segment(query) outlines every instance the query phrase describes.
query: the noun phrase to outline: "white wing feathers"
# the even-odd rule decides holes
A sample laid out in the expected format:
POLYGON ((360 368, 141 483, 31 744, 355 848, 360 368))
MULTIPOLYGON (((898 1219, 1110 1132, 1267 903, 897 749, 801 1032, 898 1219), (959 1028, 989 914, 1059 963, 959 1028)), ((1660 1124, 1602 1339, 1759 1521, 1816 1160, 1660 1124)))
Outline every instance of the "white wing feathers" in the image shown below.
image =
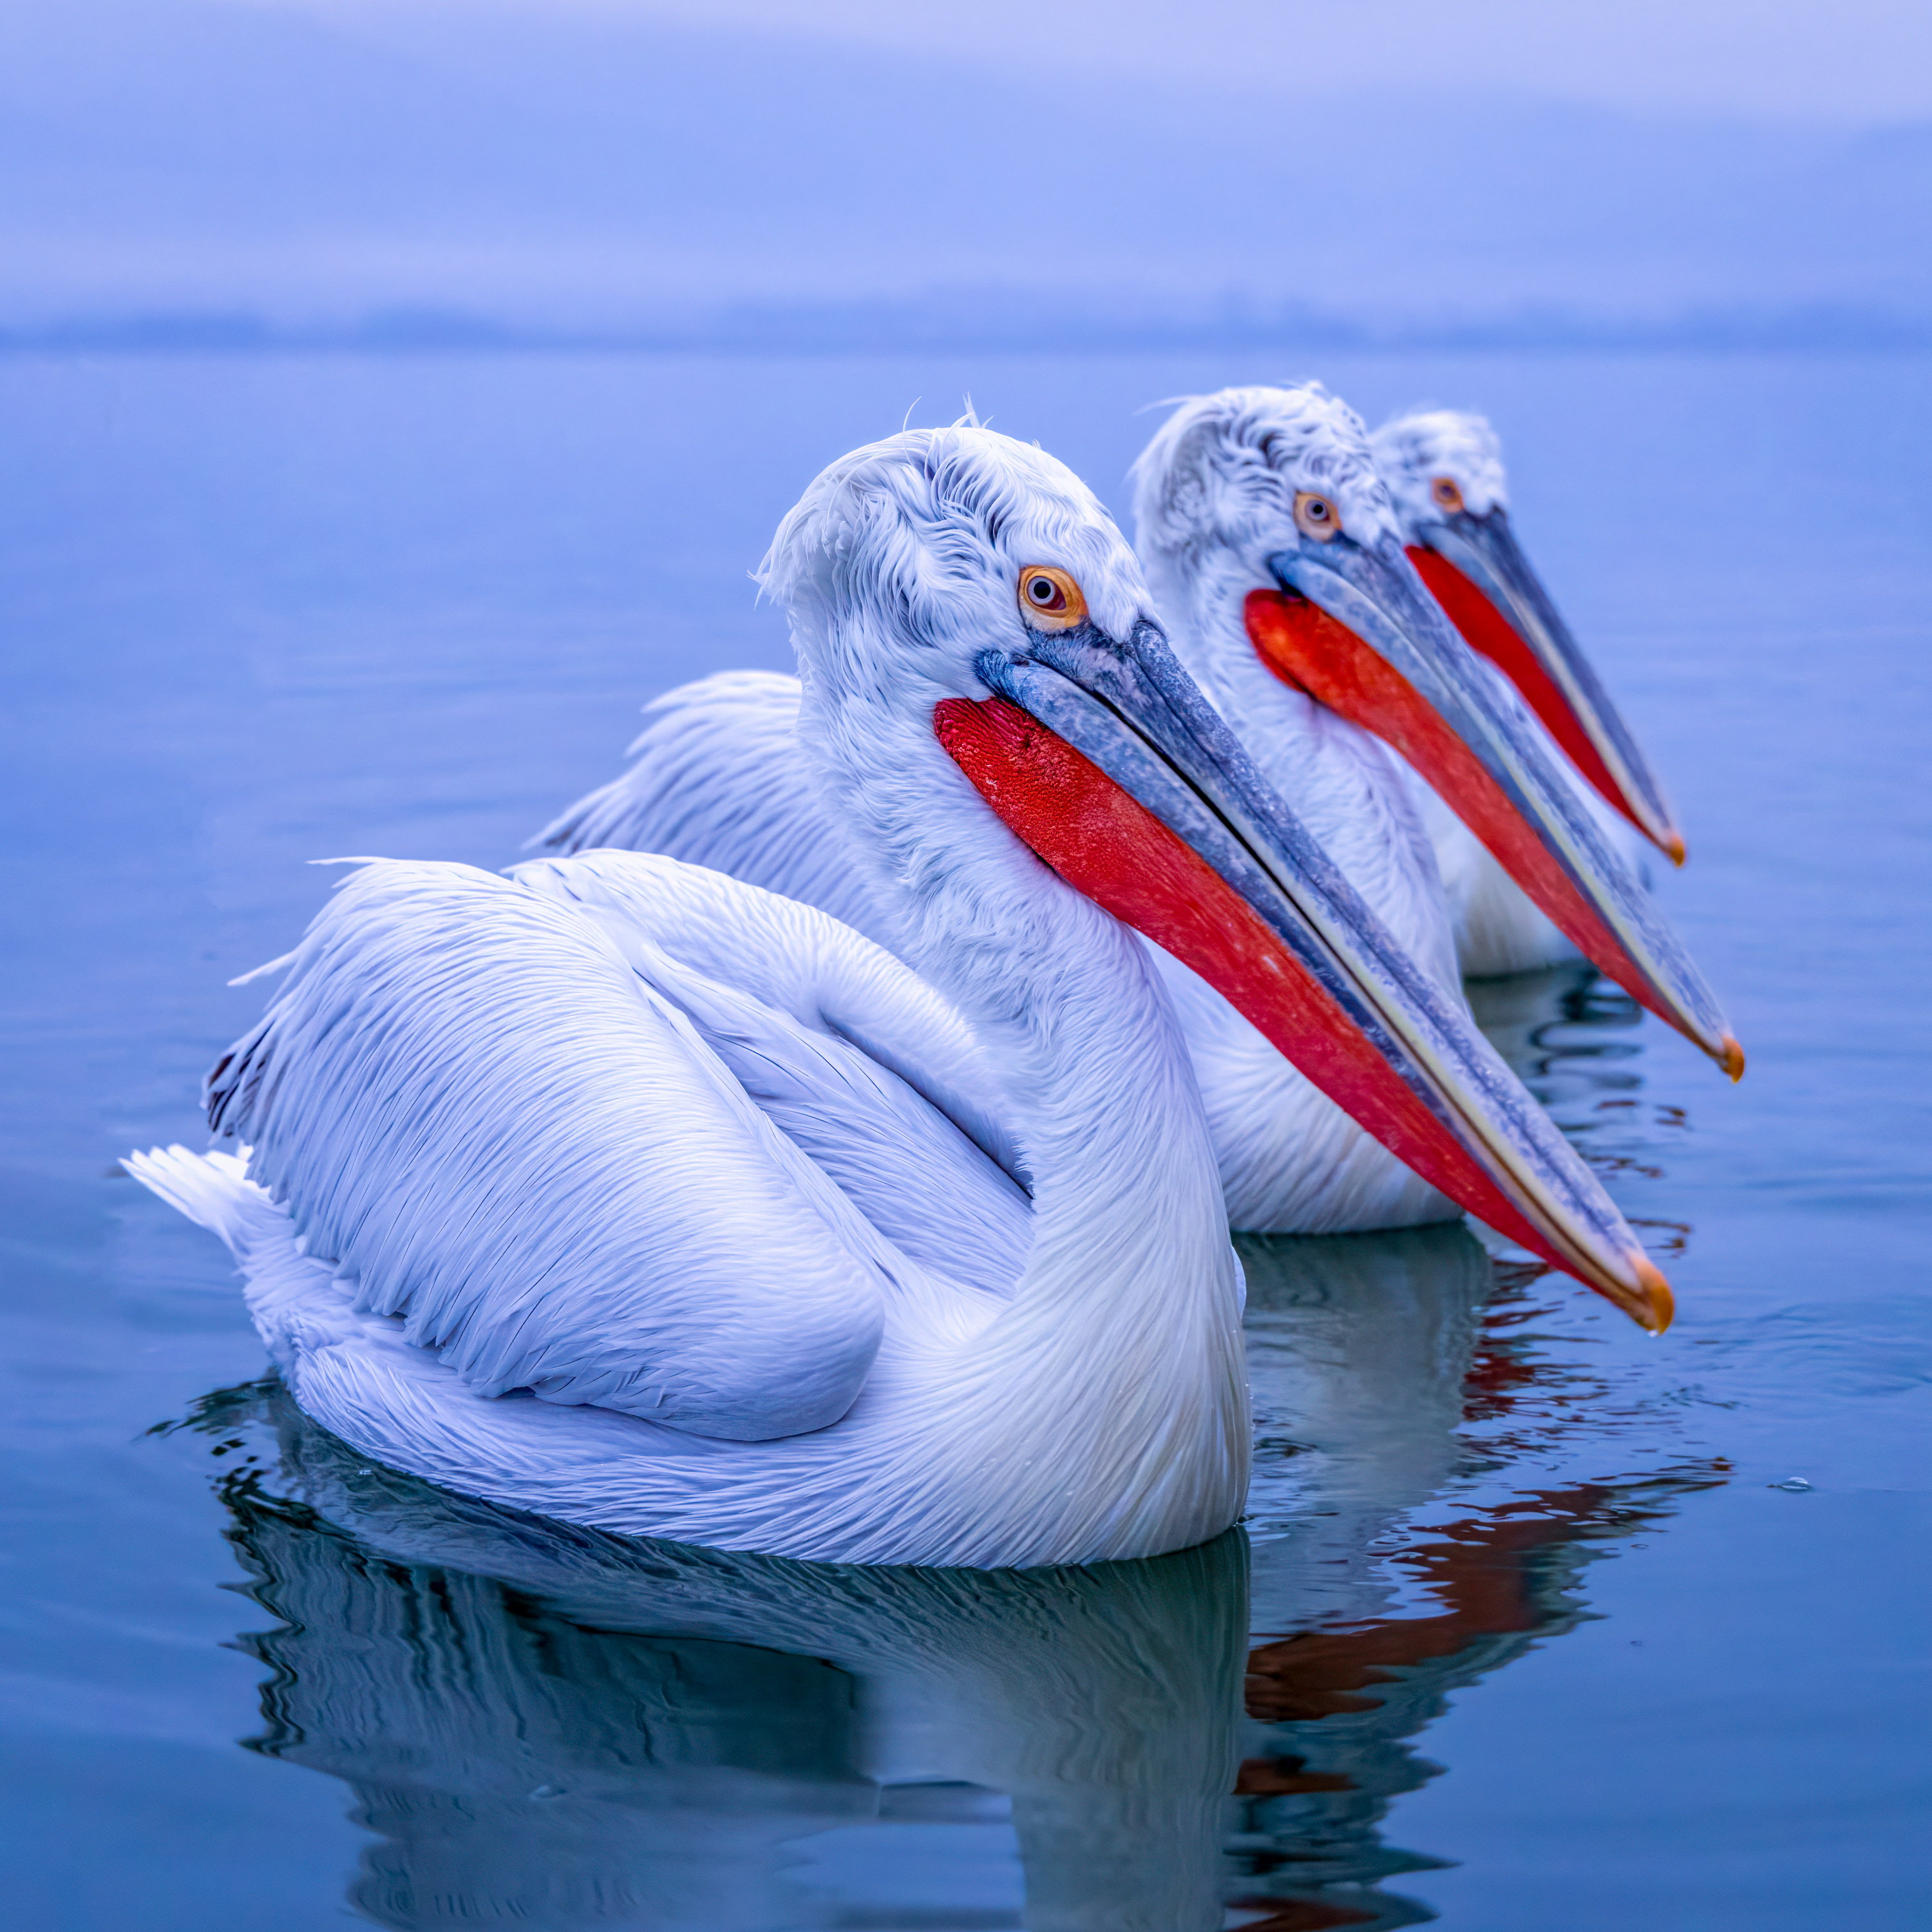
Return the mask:
MULTIPOLYGON (((757 772, 790 739, 800 699, 796 677, 759 671, 725 671, 677 687, 644 706, 646 727, 626 749, 630 769, 567 808, 528 843, 562 853, 608 846, 631 849, 640 820, 672 832, 677 831, 680 800, 690 794, 689 779, 712 770, 721 756, 757 772)), ((710 808, 700 795, 698 808, 709 814, 710 808)), ((753 794, 742 794, 742 805, 748 808, 753 794)))
POLYGON ((596 921, 637 974, 685 1015, 748 1097, 854 1201, 868 1222, 903 1253, 952 1279, 1004 1295, 1017 1280, 1031 1242, 1031 1202, 1016 1176, 1020 1158, 998 1113, 997 1080, 958 1014, 896 959, 813 908, 660 855, 597 852, 569 861, 533 861, 512 874, 528 888, 571 904, 596 921))
POLYGON ((768 672, 718 673, 668 692, 645 708, 646 728, 628 748, 629 768, 560 814, 530 843, 563 854, 604 848, 658 852, 714 869, 818 907, 851 928, 886 944, 875 891, 818 799, 795 736, 800 689, 796 678, 768 672))
MULTIPOLYGON (((268 1014, 210 1076, 210 1120, 218 1132, 254 1144, 249 1172, 288 1208, 310 1255, 332 1264, 365 1310, 400 1318, 403 1332, 484 1394, 526 1388, 554 1402, 596 1404, 704 1434, 754 1439, 821 1428, 845 1412, 863 1384, 894 1300, 980 1302, 902 1255, 758 1104, 662 982, 680 985, 713 1032, 802 1124, 808 1089, 822 1102, 818 1139, 830 1154, 839 1118, 861 1144, 917 1102, 881 1067, 824 1084, 825 1066, 865 1057, 828 1030, 810 1040, 790 1015, 692 971, 636 931, 621 949, 626 868, 655 881, 630 884, 635 910, 675 902, 680 883, 709 878, 660 860, 607 854, 580 880, 578 861, 544 864, 545 890, 454 865, 374 863, 350 878, 311 926, 268 1014), (572 888, 604 898, 593 917, 572 888)), ((980 1194, 1007 1202, 986 1248, 1006 1250, 1024 1198, 947 1122, 928 1120, 927 1142, 953 1150, 945 1172, 977 1173, 980 1194)), ((766 895, 724 880, 704 886, 704 906, 740 928, 766 895)))
MULTIPOLYGON (((912 1088, 1023 1187, 1023 1159, 1006 1121, 1004 1083, 958 1012, 897 958, 808 899, 670 855, 652 846, 638 854, 591 853, 569 861, 535 860, 514 869, 512 875, 533 890, 566 900, 602 922, 614 944, 643 972, 646 953, 662 964, 668 959, 819 1034, 838 1037, 912 1088)), ((678 982, 659 988, 685 1006, 678 982)))

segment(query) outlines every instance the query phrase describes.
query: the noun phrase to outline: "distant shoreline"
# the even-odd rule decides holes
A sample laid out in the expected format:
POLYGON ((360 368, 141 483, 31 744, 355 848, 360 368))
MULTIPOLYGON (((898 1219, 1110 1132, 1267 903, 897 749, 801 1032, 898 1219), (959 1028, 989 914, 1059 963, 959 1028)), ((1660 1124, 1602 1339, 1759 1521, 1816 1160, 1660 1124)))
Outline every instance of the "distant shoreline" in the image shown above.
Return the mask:
POLYGON ((0 326, 0 355, 753 354, 832 356, 935 352, 1125 354, 1243 348, 1362 352, 1922 352, 1932 349, 1932 316, 1844 308, 1708 310, 1647 319, 1552 310, 1459 318, 1360 316, 1309 310, 1243 316, 1114 320, 1100 314, 1064 316, 1044 324, 1037 312, 996 298, 972 302, 746 307, 657 323, 560 326, 517 322, 467 311, 424 307, 382 309, 344 320, 288 321, 244 310, 182 308, 75 314, 0 326))

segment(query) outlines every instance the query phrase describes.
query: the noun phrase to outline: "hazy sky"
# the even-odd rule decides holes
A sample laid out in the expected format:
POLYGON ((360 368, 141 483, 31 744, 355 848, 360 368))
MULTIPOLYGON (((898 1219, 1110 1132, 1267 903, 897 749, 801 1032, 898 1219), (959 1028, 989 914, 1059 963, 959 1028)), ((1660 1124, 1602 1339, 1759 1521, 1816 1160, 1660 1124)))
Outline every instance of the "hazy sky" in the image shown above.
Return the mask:
POLYGON ((32 0, 0 2, 0 328, 9 317, 199 307, 340 316, 424 306, 585 326, 718 313, 734 304, 951 304, 962 291, 1006 328, 1095 316, 1134 328, 1303 307, 1364 318, 1508 318, 1540 309, 1607 318, 1835 311, 1932 316, 1932 0, 32 0))
POLYGON ((459 10, 488 6, 610 14, 719 27, 731 22, 964 56, 994 71, 1006 67, 1080 92, 1109 71, 1328 92, 1382 86, 1532 92, 1627 107, 1870 123, 1932 115, 1932 0, 234 0, 394 24, 410 10, 459 10))

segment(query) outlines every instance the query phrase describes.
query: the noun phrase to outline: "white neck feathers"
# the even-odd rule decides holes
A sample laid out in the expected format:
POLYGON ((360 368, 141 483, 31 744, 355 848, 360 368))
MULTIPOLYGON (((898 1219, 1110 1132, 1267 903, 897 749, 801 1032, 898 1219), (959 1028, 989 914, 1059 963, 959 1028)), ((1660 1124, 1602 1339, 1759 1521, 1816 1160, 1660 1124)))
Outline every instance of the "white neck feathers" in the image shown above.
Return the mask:
POLYGON ((960 1006, 1001 1070, 1035 1197, 1035 1241, 1013 1300, 983 1330, 932 1364, 933 1394, 984 1482, 996 1467, 1022 1512, 1084 1521, 1083 1546, 1166 1546, 1230 1520, 1246 1488, 1248 1449, 1240 1272, 1228 1239, 1220 1179, 1188 1052, 1166 994, 1136 935, 1053 875, 997 818, 911 710, 894 704, 888 718, 844 693, 836 721, 812 715, 824 700, 807 680, 799 736, 877 871, 909 964, 960 1006))

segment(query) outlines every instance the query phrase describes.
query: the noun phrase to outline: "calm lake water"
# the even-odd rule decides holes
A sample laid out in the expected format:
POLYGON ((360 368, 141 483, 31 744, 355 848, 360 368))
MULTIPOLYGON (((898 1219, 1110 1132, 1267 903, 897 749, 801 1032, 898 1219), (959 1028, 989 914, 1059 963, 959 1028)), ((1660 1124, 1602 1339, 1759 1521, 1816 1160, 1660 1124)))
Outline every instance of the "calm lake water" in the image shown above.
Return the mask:
POLYGON ((10 1922, 37 1931, 483 1924, 742 1930, 1450 1924, 1475 1932, 1918 1926, 1932 1920, 1932 492, 1924 470, 1932 364, 1908 359, 1332 357, 1318 370, 1372 416, 1424 398, 1488 408, 1506 434, 1523 537, 1676 792, 1693 859, 1660 887, 1751 1054, 1741 1088, 1580 970, 1480 988, 1481 1017, 1572 1130, 1670 1268, 1681 1317, 1654 1342, 1581 1290, 1491 1261, 1462 1228, 1246 1246, 1259 1466, 1250 1524, 1203 1551, 1085 1573, 865 1573, 623 1544, 473 1507, 362 1463, 300 1420, 271 1384, 223 1252, 114 1169, 128 1148, 197 1135, 197 1078, 262 1000, 224 982, 288 946, 327 886, 305 860, 370 853, 503 863, 554 809, 614 771, 644 698, 715 666, 787 662, 782 626, 746 580, 780 514, 826 460, 956 400, 1066 458, 1116 507, 1156 398, 1304 370, 1303 358, 1172 357, 13 361, 0 364, 0 638, 4 638, 4 1888, 10 1922))

